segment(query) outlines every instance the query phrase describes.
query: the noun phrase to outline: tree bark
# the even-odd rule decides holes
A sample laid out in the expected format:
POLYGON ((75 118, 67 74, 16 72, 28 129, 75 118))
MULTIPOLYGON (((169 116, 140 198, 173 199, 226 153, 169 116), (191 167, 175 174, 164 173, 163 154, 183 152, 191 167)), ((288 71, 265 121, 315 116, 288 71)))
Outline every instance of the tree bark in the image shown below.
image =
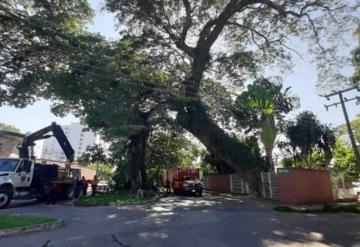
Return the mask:
POLYGON ((141 131, 141 132, 134 134, 130 136, 130 144, 131 166, 131 178, 132 180, 136 180, 140 178, 141 176, 141 180, 142 188, 147 188, 148 183, 147 182, 147 177, 145 165, 146 145, 147 140, 148 136, 148 132, 144 131, 141 131))
POLYGON ((180 109, 177 116, 177 123, 187 130, 200 140, 205 145, 209 152, 210 152, 223 161, 235 170, 238 171, 258 167, 261 165, 260 159, 254 154, 248 146, 240 142, 236 138, 232 138, 225 133, 221 128, 210 119, 203 105, 199 100, 195 100, 180 109))

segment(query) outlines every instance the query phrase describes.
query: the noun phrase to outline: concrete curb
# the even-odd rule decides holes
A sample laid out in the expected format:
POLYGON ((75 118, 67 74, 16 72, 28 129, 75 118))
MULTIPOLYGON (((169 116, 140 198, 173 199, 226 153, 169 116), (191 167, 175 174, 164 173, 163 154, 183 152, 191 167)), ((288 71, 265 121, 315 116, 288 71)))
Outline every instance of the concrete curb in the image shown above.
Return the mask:
POLYGON ((45 223, 34 225, 21 227, 8 229, 2 230, 0 230, 0 239, 6 237, 16 235, 26 234, 29 233, 41 231, 52 230, 56 228, 64 226, 64 224, 63 220, 57 220, 57 221, 49 223, 45 223))

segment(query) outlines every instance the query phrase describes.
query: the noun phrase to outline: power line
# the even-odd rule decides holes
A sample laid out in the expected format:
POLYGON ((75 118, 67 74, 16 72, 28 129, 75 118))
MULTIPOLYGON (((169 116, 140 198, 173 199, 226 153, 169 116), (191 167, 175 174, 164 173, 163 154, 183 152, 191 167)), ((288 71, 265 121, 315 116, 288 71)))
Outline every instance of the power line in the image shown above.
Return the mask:
POLYGON ((360 88, 357 86, 349 88, 342 90, 340 90, 324 96, 327 100, 330 100, 330 97, 337 95, 339 96, 340 101, 332 104, 326 105, 325 103, 325 107, 327 111, 331 106, 336 106, 339 104, 341 105, 345 119, 347 128, 356 159, 358 170, 360 170, 360 155, 358 147, 356 142, 348 115, 346 108, 345 103, 350 101, 357 100, 358 103, 360 98, 360 97, 357 96, 350 99, 343 97, 343 93, 348 92, 354 90, 358 90, 356 91, 360 92, 360 88))
MULTIPOLYGON (((22 18, 15 15, 7 16, 5 16, 16 21, 20 22, 24 24, 28 24, 39 27, 43 29, 52 31, 53 33, 57 34, 62 38, 66 37, 65 38, 73 43, 73 46, 67 45, 61 43, 59 44, 63 46, 71 49, 72 50, 76 49, 88 52, 100 56, 100 57, 104 55, 93 51, 89 51, 88 48, 81 48, 82 44, 73 39, 74 38, 60 31, 55 29, 56 27, 53 22, 42 20, 41 21, 46 23, 53 27, 55 27, 53 28, 48 27, 50 26, 45 26, 38 23, 31 22, 30 20, 24 20, 30 17, 26 15, 25 15, 17 10, 12 9, 12 11, 17 12, 17 14, 22 16, 24 18, 22 18)), ((191 82, 187 82, 187 88, 188 87, 195 90, 199 90, 198 89, 196 84, 191 82), (189 84, 192 86, 188 86, 189 84)), ((6 12, 7 9, 2 9, 6 12)))

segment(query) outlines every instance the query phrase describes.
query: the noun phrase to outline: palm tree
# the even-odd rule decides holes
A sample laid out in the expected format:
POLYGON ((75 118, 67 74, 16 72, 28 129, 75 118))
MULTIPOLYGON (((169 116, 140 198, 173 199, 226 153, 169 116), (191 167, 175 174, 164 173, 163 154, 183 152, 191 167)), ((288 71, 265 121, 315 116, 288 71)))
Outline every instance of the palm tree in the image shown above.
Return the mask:
POLYGON ((280 84, 275 84, 264 78, 262 78, 247 87, 247 90, 237 97, 233 111, 236 119, 241 127, 245 129, 247 133, 251 133, 258 136, 264 147, 265 152, 266 164, 266 169, 272 169, 273 165, 272 154, 278 132, 281 128, 284 115, 292 110, 297 104, 298 98, 289 96, 290 87, 283 90, 283 86, 280 84))

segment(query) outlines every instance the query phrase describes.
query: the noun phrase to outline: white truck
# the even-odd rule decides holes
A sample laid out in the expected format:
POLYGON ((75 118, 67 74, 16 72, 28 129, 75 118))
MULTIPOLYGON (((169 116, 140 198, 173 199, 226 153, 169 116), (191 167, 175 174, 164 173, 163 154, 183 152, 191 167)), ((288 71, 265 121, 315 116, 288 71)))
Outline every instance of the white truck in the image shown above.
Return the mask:
POLYGON ((79 174, 75 177, 76 170, 69 168, 74 156, 74 151, 71 146, 60 126, 53 122, 51 125, 34 133, 26 136, 19 148, 19 158, 14 159, 10 158, 0 158, 0 208, 6 208, 10 203, 12 199, 43 199, 46 193, 46 189, 56 184, 59 192, 59 196, 66 199, 70 199, 80 195, 81 191, 81 184, 78 180, 79 174), (50 165, 36 163, 32 154, 32 149, 35 141, 51 137, 52 136, 56 137, 68 160, 67 166, 64 168, 54 164, 50 165), (54 135, 48 135, 50 131, 54 135), (31 153, 29 156, 29 147, 31 153))

